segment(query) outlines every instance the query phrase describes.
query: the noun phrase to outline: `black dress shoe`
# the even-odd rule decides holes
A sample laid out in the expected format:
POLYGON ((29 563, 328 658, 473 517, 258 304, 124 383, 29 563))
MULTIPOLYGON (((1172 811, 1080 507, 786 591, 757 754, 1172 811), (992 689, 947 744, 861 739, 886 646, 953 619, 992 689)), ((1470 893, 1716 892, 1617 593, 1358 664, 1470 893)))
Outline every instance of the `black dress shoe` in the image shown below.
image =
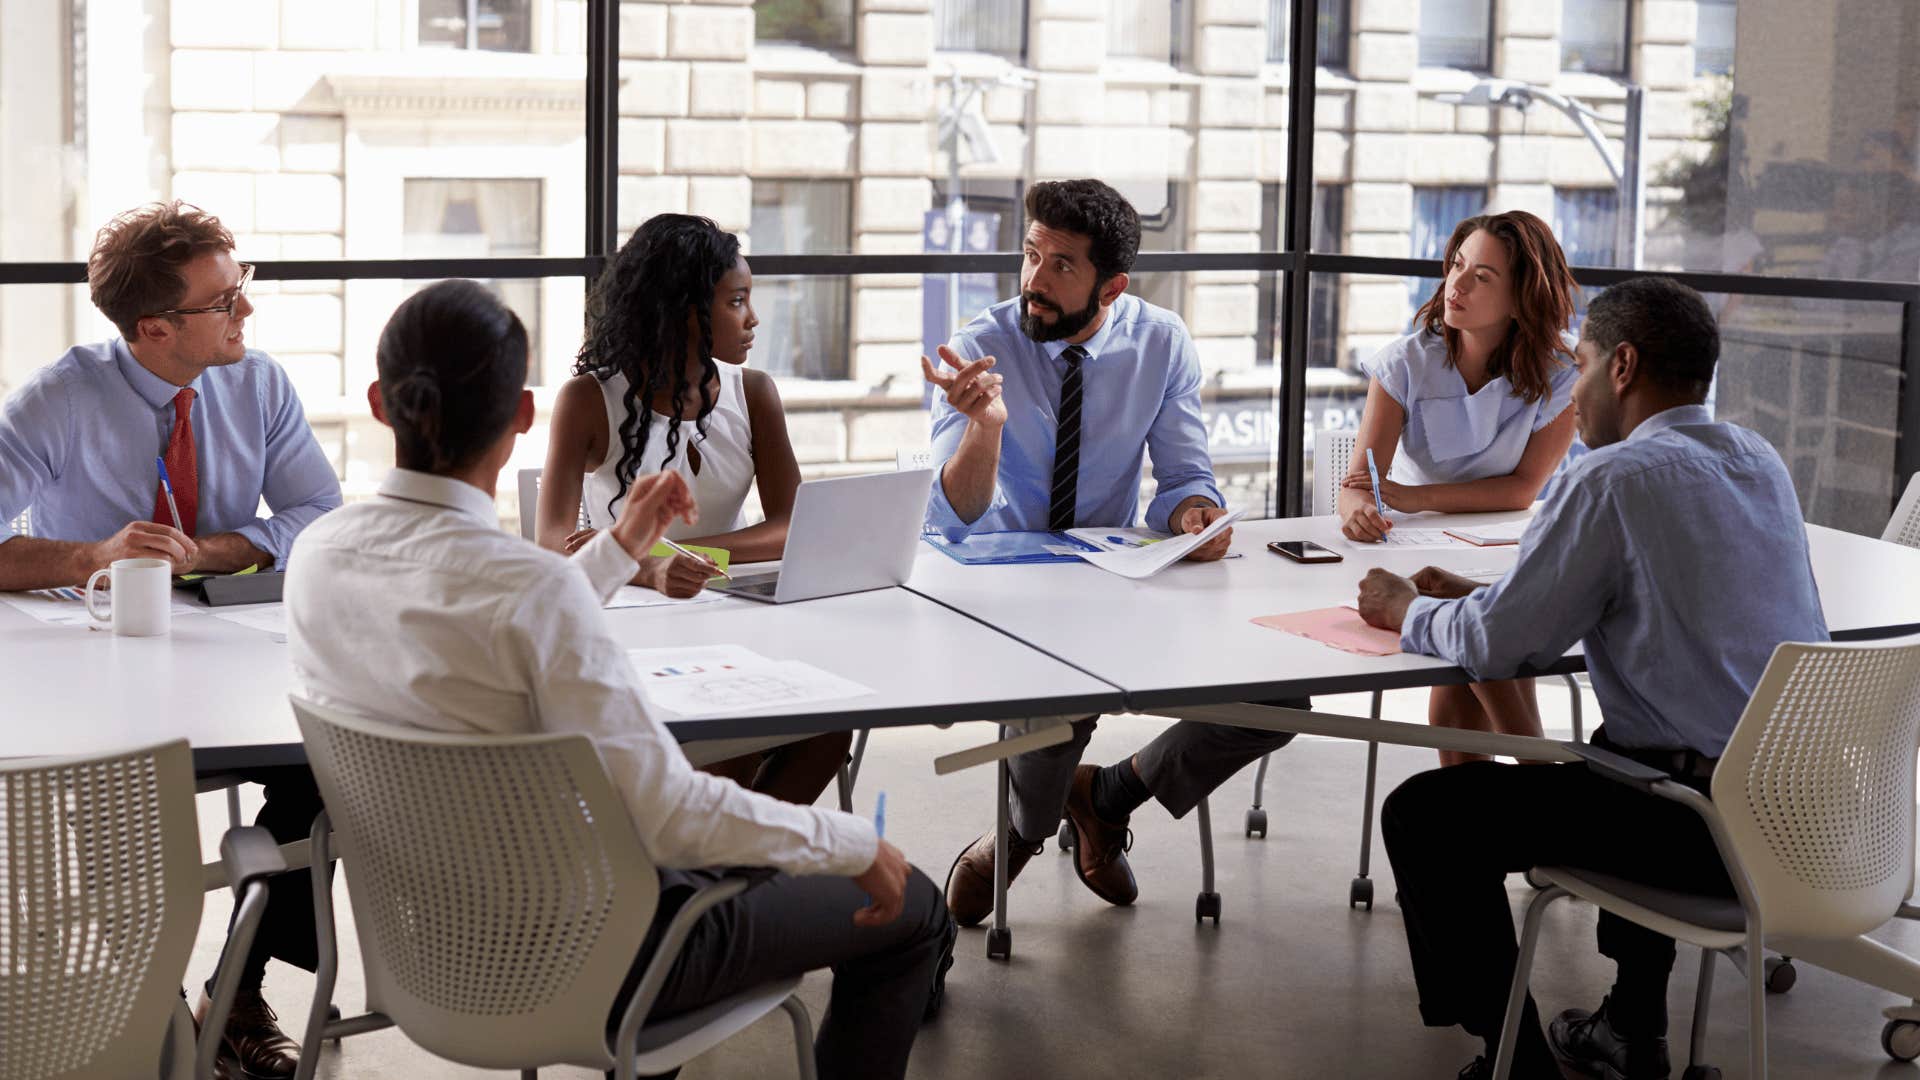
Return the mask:
MULTIPOLYGON (((298 1067, 298 1044, 278 1028, 276 1015, 257 989, 236 994, 223 1035, 221 1054, 230 1060, 233 1072, 247 1080, 291 1080, 298 1067)), ((211 1004, 204 994, 193 1016, 197 1029, 202 1023, 211 1004)))
POLYGON ((1665 1037, 1625 1038, 1615 1031, 1608 1013, 1609 1000, 1604 998, 1600 1007, 1591 1013, 1581 1009, 1564 1010, 1549 1026, 1549 1039, 1554 1051, 1564 1062, 1588 1075, 1610 1080, 1664 1080, 1672 1073, 1668 1047, 1665 1037))
POLYGON ((957 923, 949 920, 941 952, 934 975, 932 988, 922 1015, 922 1023, 930 1022, 937 1017, 943 1004, 945 988, 945 979, 954 962, 954 948, 956 943, 958 927, 957 923))

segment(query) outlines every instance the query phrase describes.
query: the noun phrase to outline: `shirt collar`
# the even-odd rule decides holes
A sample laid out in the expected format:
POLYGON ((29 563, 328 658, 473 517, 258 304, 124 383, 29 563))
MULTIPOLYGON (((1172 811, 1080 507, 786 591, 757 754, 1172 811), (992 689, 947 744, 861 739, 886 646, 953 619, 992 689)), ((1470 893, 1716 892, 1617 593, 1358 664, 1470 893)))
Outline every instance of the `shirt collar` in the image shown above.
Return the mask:
MULTIPOLYGON (((1086 354, 1085 363, 1099 356, 1104 346, 1112 336, 1122 300, 1126 299, 1124 292, 1109 308, 1100 327, 1093 336, 1079 346, 1086 354)), ((1042 348, 1051 359, 1058 360, 1071 343, 1063 338, 1042 343, 1042 348)))
POLYGON ((1686 425, 1711 424, 1713 419, 1706 405, 1686 405, 1672 407, 1644 419, 1628 436, 1629 441, 1645 437, 1651 437, 1674 427, 1686 425))
MULTIPOLYGON (((125 379, 138 395, 153 408, 158 410, 169 406, 182 388, 174 385, 145 368, 133 355, 123 338, 114 338, 110 343, 111 351, 125 379)), ((199 393, 201 377, 197 376, 188 386, 199 393)))
POLYGON ((467 482, 444 476, 400 468, 393 468, 379 486, 380 495, 407 501, 442 507, 476 518, 494 527, 498 527, 498 514, 493 500, 483 491, 467 482))

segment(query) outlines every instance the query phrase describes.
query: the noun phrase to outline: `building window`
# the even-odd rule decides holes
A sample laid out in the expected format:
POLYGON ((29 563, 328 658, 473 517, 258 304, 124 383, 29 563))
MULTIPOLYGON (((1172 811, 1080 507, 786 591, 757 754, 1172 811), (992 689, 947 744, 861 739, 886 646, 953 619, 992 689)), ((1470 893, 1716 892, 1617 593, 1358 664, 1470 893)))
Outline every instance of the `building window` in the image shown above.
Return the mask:
MULTIPOLYGON (((1012 252, 1022 250, 1023 182, 1009 179, 962 179, 959 188, 964 216, 959 233, 951 229, 947 183, 935 181, 931 203, 923 218, 923 251, 930 253, 965 253, 1012 252)), ((938 346, 951 340, 953 332, 994 304, 1017 294, 1019 277, 1017 272, 995 272, 926 274, 922 280, 922 335, 924 355, 933 357, 938 346)))
POLYGON ((940 50, 990 53, 1018 61, 1024 57, 1027 16, 1025 0, 935 0, 936 48, 940 50))
POLYGON ((1138 58, 1173 63, 1175 58, 1174 47, 1176 40, 1173 22, 1176 5, 1170 0, 1110 0, 1108 7, 1108 56, 1138 58))
POLYGON ((756 40, 794 43, 824 49, 850 49, 853 44, 852 0, 754 0, 756 40))
POLYGON ((1695 46, 1695 72, 1697 76, 1731 74, 1735 58, 1736 0, 1697 0, 1697 24, 1695 46))
POLYGON ((1562 0, 1561 70, 1623 76, 1627 70, 1628 0, 1562 0))
POLYGON ((1609 267, 1616 264, 1616 232, 1619 204, 1618 191, 1610 188, 1556 188, 1555 192, 1554 229, 1568 263, 1575 266, 1609 267))
MULTIPOLYGON (((468 179, 408 178, 403 185, 402 258, 444 258, 531 257, 541 255, 542 181, 535 179, 468 179)), ((527 329, 531 348, 528 375, 529 386, 542 384, 541 283, 536 279, 482 280, 518 315, 527 329)))
MULTIPOLYGON (((1318 67, 1344 70, 1348 61, 1348 10, 1350 0, 1320 0, 1316 26, 1316 44, 1318 67)), ((1267 57, 1269 62, 1284 63, 1288 60, 1291 0, 1268 0, 1268 34, 1267 57)))
MULTIPOLYGON (((1440 259, 1445 256, 1446 245, 1459 221, 1483 213, 1487 206, 1487 189, 1479 186, 1419 186, 1414 188, 1413 227, 1410 239, 1409 258, 1440 259)), ((1409 282, 1410 318, 1430 298, 1442 279, 1438 278, 1410 278, 1409 282)))
POLYGON ((418 42, 423 47, 429 47, 511 52, 532 52, 531 0, 419 0, 418 42))
MULTIPOLYGON (((1341 292, 1337 278, 1329 276, 1310 278, 1307 367, 1335 367, 1339 365, 1340 303, 1341 292)), ((1345 185, 1316 185, 1313 194, 1311 251, 1340 251, 1344 227, 1345 185)), ((1282 317, 1278 302, 1278 282, 1271 288, 1264 287, 1260 290, 1256 360, 1261 366, 1273 363, 1283 342, 1282 317)), ((1272 183, 1262 185, 1261 251, 1279 251, 1284 218, 1284 184, 1272 183)))
MULTIPOLYGON (((772 375, 816 379, 846 379, 849 368, 850 278, 836 277, 758 278, 755 283, 753 303, 759 324, 755 363, 772 375)), ((749 236, 753 255, 847 251, 852 239, 852 187, 844 180, 754 180, 749 236)))
POLYGON ((1491 51, 1491 0, 1422 0, 1418 41, 1420 66, 1457 68, 1475 71, 1489 71, 1491 51))

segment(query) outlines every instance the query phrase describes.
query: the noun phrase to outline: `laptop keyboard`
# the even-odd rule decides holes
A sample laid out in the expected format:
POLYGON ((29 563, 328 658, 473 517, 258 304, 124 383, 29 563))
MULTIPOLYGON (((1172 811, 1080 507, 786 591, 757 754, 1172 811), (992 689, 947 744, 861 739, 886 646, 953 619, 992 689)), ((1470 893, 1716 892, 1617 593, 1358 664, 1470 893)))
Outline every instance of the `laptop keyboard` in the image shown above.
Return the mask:
POLYGON ((727 586, 726 591, 734 593, 742 593, 769 598, 774 596, 778 583, 778 574, 736 581, 727 586))

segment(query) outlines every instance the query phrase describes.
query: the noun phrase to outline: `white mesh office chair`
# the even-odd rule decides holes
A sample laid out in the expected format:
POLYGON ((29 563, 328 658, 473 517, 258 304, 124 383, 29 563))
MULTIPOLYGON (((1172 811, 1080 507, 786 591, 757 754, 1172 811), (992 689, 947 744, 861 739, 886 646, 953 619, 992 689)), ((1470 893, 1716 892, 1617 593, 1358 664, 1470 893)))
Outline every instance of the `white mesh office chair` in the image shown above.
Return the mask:
MULTIPOLYGON (((317 1005, 306 1028, 298 1080, 311 1080, 321 1040, 396 1025, 416 1043, 439 1056, 474 1067, 518 1069, 531 1078, 539 1066, 569 1064, 614 1072, 621 1080, 675 1069, 779 1007, 790 1014, 801 1076, 813 1078, 812 1031, 806 1009, 793 994, 799 979, 777 981, 662 1023, 644 1021, 687 934, 704 912, 749 887, 744 879, 729 879, 696 892, 677 912, 654 952, 612 1039, 607 1019, 653 919, 659 896, 658 877, 590 741, 581 735, 483 736, 428 732, 355 718, 294 698, 293 706, 344 864, 366 973, 369 1014, 329 1024, 317 1005)), ((315 892, 320 947, 315 1002, 329 1001, 337 969, 329 889, 315 892)), ((325 819, 314 828, 315 863, 331 855, 325 819)))
MULTIPOLYGON (((520 469, 516 475, 519 504, 519 524, 522 537, 530 541, 537 541, 538 501, 542 468, 520 469)), ((577 521, 578 528, 585 529, 588 525, 584 494, 577 521)))
POLYGON ((1920 548, 1920 473, 1916 473, 1910 480, 1896 509, 1880 539, 1905 546, 1920 548))
MULTIPOLYGON (((1357 431, 1349 429, 1333 430, 1324 429, 1316 432, 1313 462, 1313 515, 1318 516, 1334 515, 1341 482, 1349 472, 1357 439, 1357 431)), ((1378 744, 1369 741, 1364 794, 1363 823, 1357 876, 1350 882, 1349 905, 1371 908, 1373 893, 1370 871, 1372 834, 1375 814, 1378 744)), ((1246 813, 1245 835, 1266 837, 1268 817, 1262 805, 1264 785, 1271 755, 1263 755, 1256 773, 1252 806, 1246 813)), ((1570 693, 1573 741, 1584 741, 1582 685, 1573 675, 1562 675, 1570 693)), ((1383 693, 1377 690, 1371 694, 1369 717, 1378 719, 1382 713, 1383 693)))
MULTIPOLYGON (((0 924, 0 1080, 121 1080, 134 1077, 210 1077, 220 1039, 214 1035, 196 1049, 191 1015, 179 991, 199 926, 203 892, 191 754, 184 739, 90 757, 23 760, 0 765, 0 893, 7 908, 0 924)), ((223 1031, 241 966, 265 906, 265 878, 286 868, 270 836, 259 828, 229 832, 221 848, 240 907, 240 917, 217 975, 208 1031, 223 1031)))
MULTIPOLYGON (((1894 644, 1822 645, 1786 643, 1777 648, 1739 721, 1713 778, 1711 801, 1659 771, 1598 748, 1567 744, 1600 775, 1688 806, 1704 818, 1736 889, 1735 899, 1689 895, 1575 868, 1541 868, 1550 887, 1535 897, 1527 913, 1494 1075, 1507 1076, 1544 908, 1569 893, 1702 950, 1687 1080, 1715 1077, 1719 1071, 1700 1062, 1716 953, 1726 953, 1743 972, 1766 945, 1908 998, 1913 1005, 1888 1009, 1882 1047, 1898 1061, 1920 1058, 1920 963, 1865 936, 1896 916, 1920 917, 1908 901, 1914 883, 1915 748, 1920 736, 1920 642, 1894 644)), ((1765 1078, 1765 988, 1749 971, 1749 1077, 1765 1078)))

